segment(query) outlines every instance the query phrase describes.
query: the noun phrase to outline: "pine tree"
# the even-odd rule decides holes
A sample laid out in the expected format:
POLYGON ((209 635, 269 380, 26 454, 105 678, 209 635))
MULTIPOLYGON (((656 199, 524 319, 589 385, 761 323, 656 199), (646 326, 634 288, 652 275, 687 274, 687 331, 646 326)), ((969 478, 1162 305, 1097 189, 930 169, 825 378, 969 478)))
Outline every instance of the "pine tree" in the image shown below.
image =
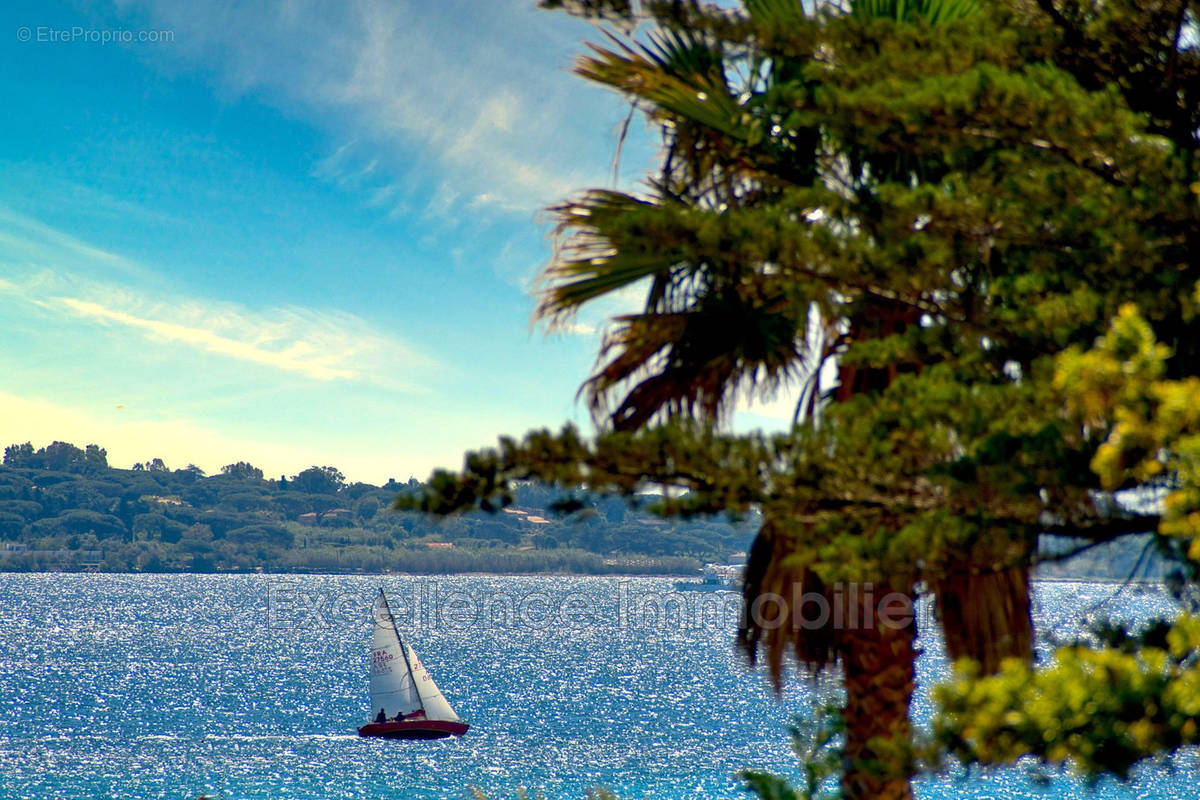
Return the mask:
POLYGON ((1024 753, 1122 774, 1140 757, 1198 739, 1200 677, 1190 668, 1200 634, 1187 616, 1154 640, 1125 637, 1119 651, 1064 651, 1049 671, 1033 672, 1028 573, 1047 534, 1087 546, 1144 531, 1178 564, 1181 587, 1195 584, 1200 536, 1200 180, 1198 165, 1200 67, 1193 0, 1111 2, 866 0, 810 12, 800 0, 749 0, 735 10, 689 2, 560 2, 546 3, 597 19, 607 34, 576 66, 580 76, 625 94, 663 138, 663 161, 643 192, 591 189, 553 208, 560 244, 543 277, 539 315, 553 326, 599 297, 644 286, 644 305, 615 319, 584 390, 601 430, 595 438, 538 432, 468 456, 461 474, 436 473, 426 494, 403 502, 441 513, 506 503, 511 481, 532 478, 631 494, 652 483, 687 490, 664 496, 665 514, 762 511, 764 522, 748 562, 741 641, 752 658, 764 653, 777 683, 789 652, 810 671, 840 666, 846 689, 842 792, 845 798, 908 798, 918 752, 908 720, 914 673, 914 626, 864 622, 864 592, 912 599, 921 586, 933 595, 950 654, 972 663, 942 692, 937 744, 965 759, 1006 762, 1024 753), (795 429, 776 437, 723 435, 719 426, 740 394, 769 394, 788 384, 804 387, 795 429), (1069 685, 1105 692, 1105 667, 1122 676, 1120 702, 1092 702, 1088 713, 1114 724, 1083 724, 1069 685), (1118 491, 1149 486, 1166 495, 1162 509, 1121 503, 1118 491), (819 626, 804 618, 798 596, 818 597, 836 613, 819 626), (821 385, 822 366, 837 364, 837 385, 821 385))

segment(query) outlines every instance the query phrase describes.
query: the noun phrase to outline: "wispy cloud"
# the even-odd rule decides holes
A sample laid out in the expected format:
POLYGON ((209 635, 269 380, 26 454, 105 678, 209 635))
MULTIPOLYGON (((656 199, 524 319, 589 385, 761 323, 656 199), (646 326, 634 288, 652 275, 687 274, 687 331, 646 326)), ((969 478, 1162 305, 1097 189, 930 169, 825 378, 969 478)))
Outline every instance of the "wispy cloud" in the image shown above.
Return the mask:
POLYGON ((7 276, 0 279, 0 309, 10 321, 21 319, 20 308, 40 316, 42 326, 70 318, 135 334, 166 347, 180 347, 323 382, 357 382, 409 393, 425 393, 424 379, 441 369, 435 360, 398 337, 353 314, 336 310, 292 306, 255 309, 243 304, 199 296, 185 296, 164 286, 166 270, 128 259, 0 205, 0 267, 7 276), (4 302, 18 304, 4 310, 4 302))
POLYGON ((351 0, 334 6, 309 0, 290 0, 225 6, 219 14, 187 0, 146 0, 120 4, 180 32, 177 45, 163 55, 216 76, 223 92, 252 93, 304 115, 346 141, 313 169, 316 176, 371 199, 398 177, 408 176, 413 182, 452 183, 456 194, 450 205, 530 213, 582 186, 605 181, 613 143, 607 135, 620 118, 620 101, 571 77, 566 69, 583 29, 564 17, 538 12, 528 0, 430 3, 351 0))
POLYGON ((96 303, 74 298, 61 297, 56 300, 81 315, 102 321, 128 326, 143 331, 153 338, 180 343, 225 356, 283 370, 297 372, 317 380, 353 379, 360 376, 343 361, 343 353, 319 351, 313 344, 303 339, 280 343, 278 347, 269 347, 259 336, 259 341, 246 341, 222 335, 211 330, 162 320, 144 318, 105 307, 96 303))
POLYGON ((67 272, 46 270, 28 274, 21 281, 0 280, 0 299, 16 300, 37 308, 44 317, 63 319, 68 318, 135 334, 166 348, 184 348, 323 382, 356 382, 407 393, 425 393, 420 377, 433 375, 439 366, 436 361, 396 337, 375 329, 360 317, 342 312, 293 307, 253 310, 239 304, 208 299, 168 296, 95 281, 67 272))
POLYGON ((4 206, 0 205, 0 261, 14 271, 36 267, 45 267, 52 264, 74 266, 85 264, 102 268, 110 273, 116 271, 140 281, 154 280, 154 274, 143 265, 131 259, 103 249, 4 206))

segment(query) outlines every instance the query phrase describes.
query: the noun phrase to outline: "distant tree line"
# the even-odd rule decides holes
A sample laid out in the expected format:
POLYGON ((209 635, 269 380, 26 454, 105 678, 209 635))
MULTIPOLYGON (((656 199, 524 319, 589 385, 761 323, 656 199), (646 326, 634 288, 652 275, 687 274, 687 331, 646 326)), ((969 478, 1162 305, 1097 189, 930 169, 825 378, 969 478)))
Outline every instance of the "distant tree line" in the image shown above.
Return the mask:
POLYGON ((569 507, 556 504, 563 492, 533 482, 519 487, 512 507, 496 514, 472 513, 441 521, 416 513, 390 510, 396 495, 420 491, 420 482, 390 480, 382 486, 349 481, 337 467, 314 465, 291 476, 267 479, 261 469, 246 461, 234 461, 212 476, 193 464, 173 470, 159 457, 122 469, 110 467, 105 448, 57 441, 36 450, 30 442, 6 446, 0 473, 0 570, 192 571, 449 572, 690 573, 707 561, 725 561, 746 548, 757 526, 752 518, 735 524, 726 520, 666 521, 621 500, 572 492, 569 507))
MULTIPOLYGON (((94 444, 90 444, 81 449, 70 443, 56 441, 51 444, 35 451, 31 443, 15 444, 6 447, 3 462, 5 466, 59 471, 84 474, 108 468, 106 450, 94 444)), ((155 459, 160 465, 162 460, 155 459)))

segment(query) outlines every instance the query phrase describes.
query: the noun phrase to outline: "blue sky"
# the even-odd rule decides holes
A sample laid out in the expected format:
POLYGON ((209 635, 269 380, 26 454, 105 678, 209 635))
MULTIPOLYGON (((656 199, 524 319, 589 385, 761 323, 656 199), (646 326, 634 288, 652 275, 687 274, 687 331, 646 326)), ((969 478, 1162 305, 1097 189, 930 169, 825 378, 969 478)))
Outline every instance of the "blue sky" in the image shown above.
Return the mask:
MULTIPOLYGON (((588 420, 574 394, 593 363, 605 317, 637 303, 635 296, 607 303, 580 317, 573 330, 550 334, 530 326, 532 281, 551 253, 541 209, 581 187, 612 185, 611 163, 625 109, 620 99, 571 75, 568 66, 593 32, 584 22, 534 9, 533 0, 405 2, 270 0, 241 4, 179 0, 60 3, 5 3, 0 11, 0 94, 7 118, 0 139, 0 441, 45 444, 54 439, 105 445, 114 466, 161 457, 173 468, 192 462, 212 472, 230 461, 249 460, 271 475, 292 474, 312 464, 333 464, 355 479, 378 482, 460 465, 463 451, 493 443, 498 434, 588 420), (135 40, 101 43, 105 31, 135 40)), ((653 137, 637 129, 624 154, 619 185, 632 188, 654 161, 653 137)), ((769 424, 789 411, 783 402, 743 419, 769 424)))

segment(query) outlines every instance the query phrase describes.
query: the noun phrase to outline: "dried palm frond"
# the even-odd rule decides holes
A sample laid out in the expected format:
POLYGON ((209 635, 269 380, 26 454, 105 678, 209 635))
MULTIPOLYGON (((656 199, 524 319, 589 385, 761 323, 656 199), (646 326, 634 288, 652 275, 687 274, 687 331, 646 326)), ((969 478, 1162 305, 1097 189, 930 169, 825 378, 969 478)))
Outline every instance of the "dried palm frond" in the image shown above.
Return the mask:
POLYGON ((782 687, 784 657, 790 649, 801 664, 812 674, 834 665, 837 658, 835 632, 831 625, 816 627, 803 624, 797 616, 801 611, 795 600, 811 592, 832 606, 833 598, 819 577, 807 568, 797 565, 794 558, 795 542, 775 521, 767 518, 749 551, 743 585, 744 605, 738 633, 739 643, 752 664, 756 664, 760 648, 765 651, 772 681, 778 691, 782 687))
POLYGON ((1028 566, 1019 565, 985 569, 966 569, 938 578, 933 587, 948 654, 954 659, 967 657, 979 662, 985 673, 997 673, 1004 658, 1015 658, 1030 661, 1033 655, 1033 628, 1030 599, 1028 566))

